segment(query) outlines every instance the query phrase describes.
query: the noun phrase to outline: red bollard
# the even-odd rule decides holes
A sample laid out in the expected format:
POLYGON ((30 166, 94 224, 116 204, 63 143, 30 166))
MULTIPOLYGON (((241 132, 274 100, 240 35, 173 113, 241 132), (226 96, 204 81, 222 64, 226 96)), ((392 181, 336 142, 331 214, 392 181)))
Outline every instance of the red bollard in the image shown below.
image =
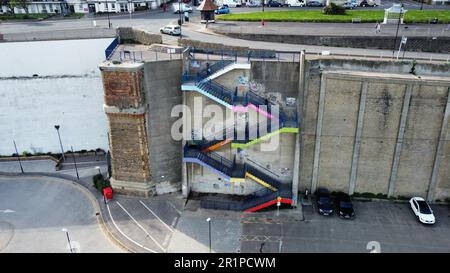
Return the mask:
POLYGON ((103 188, 103 193, 105 201, 111 200, 113 197, 113 192, 111 187, 107 187, 103 188))

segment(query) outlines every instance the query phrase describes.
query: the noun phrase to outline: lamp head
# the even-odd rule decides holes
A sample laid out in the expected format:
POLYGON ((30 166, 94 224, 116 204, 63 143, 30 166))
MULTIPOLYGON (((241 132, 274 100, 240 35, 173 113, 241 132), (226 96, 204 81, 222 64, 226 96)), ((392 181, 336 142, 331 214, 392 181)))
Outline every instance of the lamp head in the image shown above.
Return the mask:
POLYGON ((60 126, 58 125, 56 125, 54 126, 56 130, 59 130, 60 126))

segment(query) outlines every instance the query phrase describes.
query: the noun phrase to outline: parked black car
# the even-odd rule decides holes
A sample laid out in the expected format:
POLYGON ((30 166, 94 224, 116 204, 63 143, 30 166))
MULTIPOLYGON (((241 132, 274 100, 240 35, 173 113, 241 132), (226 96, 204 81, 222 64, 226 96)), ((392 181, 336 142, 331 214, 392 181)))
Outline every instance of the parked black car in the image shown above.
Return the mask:
POLYGON ((267 6, 270 7, 281 7, 283 6, 280 2, 272 0, 271 0, 267 2, 267 6))
POLYGON ((325 188, 318 188, 315 193, 318 210, 318 213, 326 216, 332 214, 333 210, 333 204, 329 191, 325 188))
POLYGON ((335 201, 337 212, 339 216, 340 217, 344 219, 353 219, 355 216, 354 208, 349 195, 342 192, 338 192, 336 196, 335 201))

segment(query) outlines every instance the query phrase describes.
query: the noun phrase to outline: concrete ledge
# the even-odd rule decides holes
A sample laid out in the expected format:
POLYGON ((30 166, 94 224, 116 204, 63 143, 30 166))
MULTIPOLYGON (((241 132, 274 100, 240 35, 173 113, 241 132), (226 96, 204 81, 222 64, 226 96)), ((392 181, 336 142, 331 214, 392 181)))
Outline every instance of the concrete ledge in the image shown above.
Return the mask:
POLYGON ((130 108, 122 109, 115 106, 102 105, 106 114, 118 114, 137 115, 142 115, 146 113, 146 107, 132 108, 130 108))
POLYGON ((146 197, 150 197, 155 195, 156 194, 155 187, 150 181, 148 182, 139 182, 123 181, 112 178, 110 180, 112 188, 116 193, 126 195, 130 195, 146 197))

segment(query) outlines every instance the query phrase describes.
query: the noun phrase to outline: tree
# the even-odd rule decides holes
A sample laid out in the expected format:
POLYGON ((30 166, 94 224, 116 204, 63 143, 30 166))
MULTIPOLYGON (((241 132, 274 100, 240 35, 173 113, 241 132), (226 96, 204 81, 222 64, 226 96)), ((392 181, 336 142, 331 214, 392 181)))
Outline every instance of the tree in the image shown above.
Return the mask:
POLYGON ((11 4, 12 2, 13 7, 16 7, 24 9, 27 15, 28 15, 29 11, 28 9, 28 5, 29 5, 31 1, 29 0, 10 0, 11 4))
POLYGON ((8 8, 10 12, 14 15, 15 11, 14 13, 14 6, 12 1, 10 0, 0 0, 0 6, 4 6, 8 8))

